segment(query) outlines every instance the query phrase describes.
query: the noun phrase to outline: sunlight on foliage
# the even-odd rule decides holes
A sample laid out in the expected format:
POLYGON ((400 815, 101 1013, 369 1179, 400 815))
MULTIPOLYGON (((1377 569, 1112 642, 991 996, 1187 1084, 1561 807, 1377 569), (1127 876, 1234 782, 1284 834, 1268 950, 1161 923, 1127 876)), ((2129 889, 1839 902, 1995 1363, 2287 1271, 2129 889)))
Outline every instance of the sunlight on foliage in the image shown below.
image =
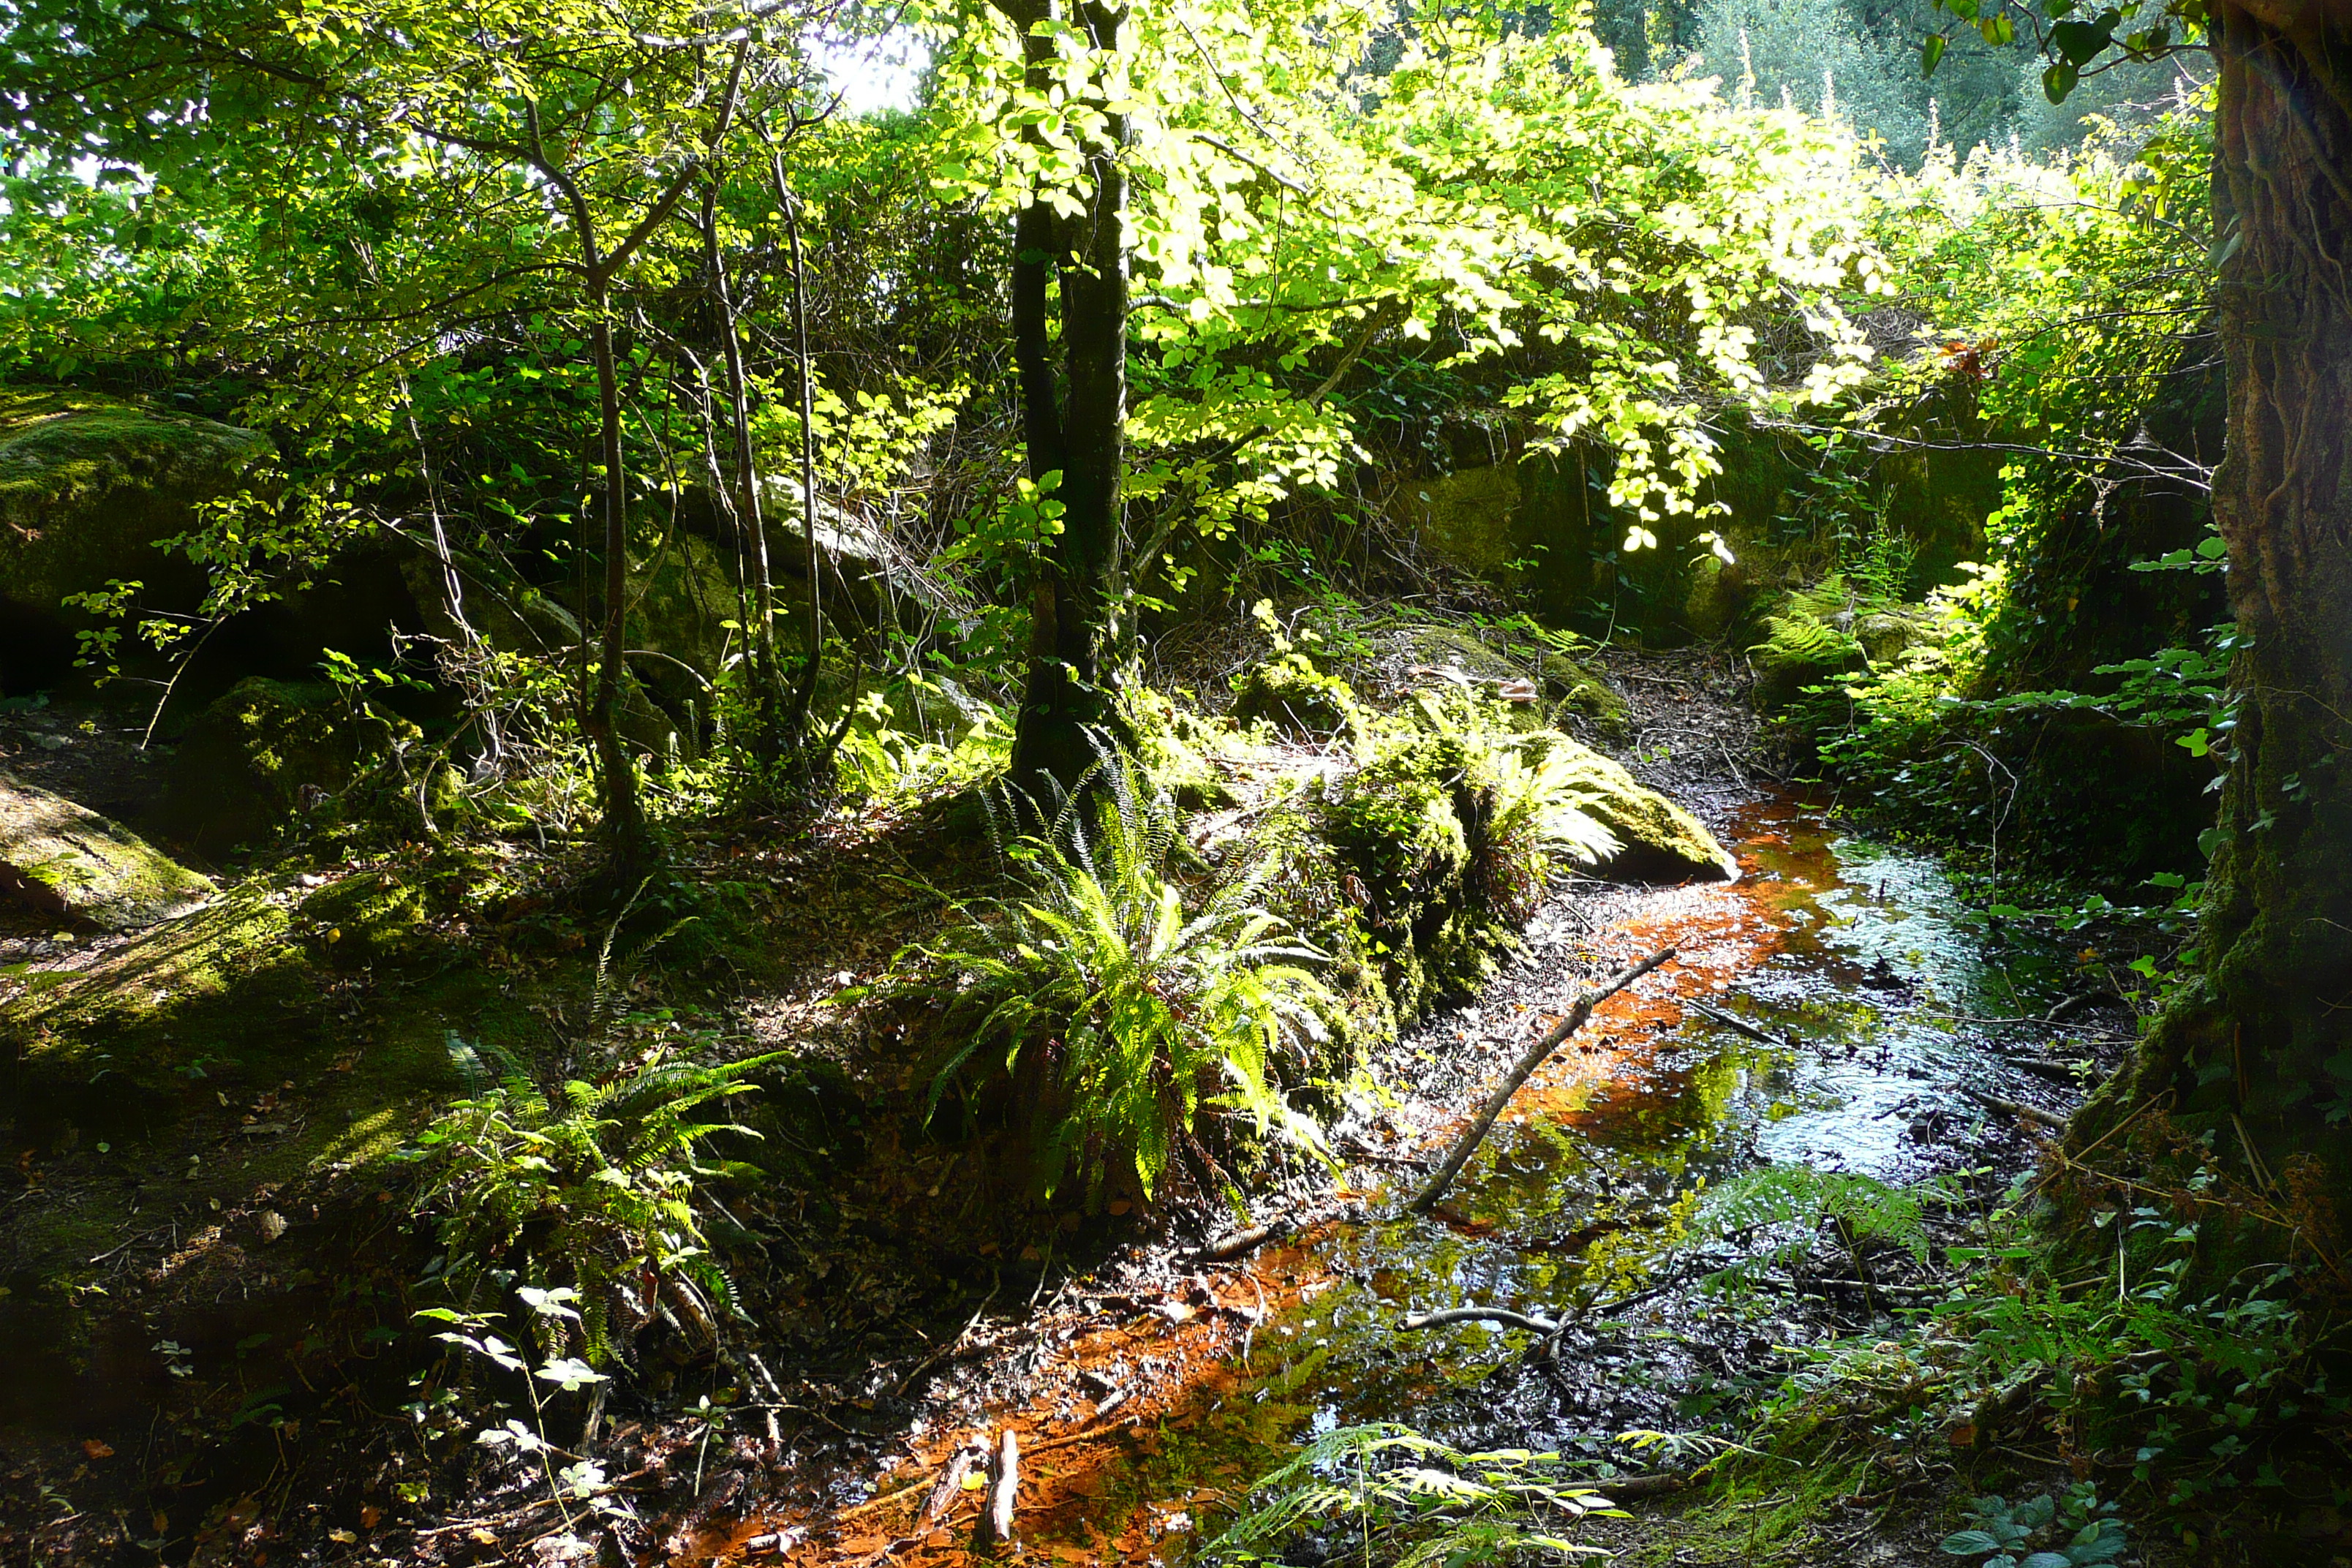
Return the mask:
POLYGON ((1202 1551, 1203 1563, 1236 1565, 1286 1562, 1288 1547, 1311 1543, 1318 1560, 1377 1563, 1385 1568, 1468 1568, 1474 1564, 1521 1563, 1533 1554, 1573 1557, 1607 1555, 1565 1534, 1582 1518, 1598 1513, 1622 1517, 1597 1490, 1567 1483, 1559 1455, 1517 1449, 1465 1452, 1392 1423, 1339 1427, 1313 1438, 1286 1465, 1255 1483, 1245 1510, 1202 1551))
POLYGON ((1293 936, 1259 901, 1276 864, 1263 858, 1211 891, 1195 912, 1165 871, 1175 829, 1171 806, 1131 762, 1114 762, 1097 770, 1100 789, 1080 788, 1042 834, 1015 839, 1005 848, 1021 892, 960 907, 960 922, 938 942, 902 952, 887 989, 940 997, 951 1049, 930 1090, 932 1110, 975 1058, 1000 1053, 1004 1071, 1047 1086, 1037 1176, 1047 1193, 1075 1175, 1092 1195, 1127 1183, 1150 1198, 1176 1155, 1193 1143, 1193 1119, 1202 1108, 1240 1112, 1287 1146, 1321 1156, 1321 1135, 1311 1120, 1289 1107, 1275 1079, 1285 1049, 1322 1040, 1336 1000, 1314 971, 1325 955, 1293 936))
MULTIPOLYGON (((412 1211, 431 1220, 445 1257, 440 1277, 459 1285, 498 1270, 510 1270, 537 1286, 561 1285, 577 1291, 583 1350, 591 1362, 605 1362, 656 1311, 683 1314, 701 1337, 713 1337, 733 1308, 733 1283, 707 1244, 698 1188, 709 1182, 757 1177, 756 1167, 707 1154, 702 1145, 720 1134, 757 1137, 749 1128, 695 1114, 713 1102, 754 1090, 749 1076, 779 1058, 771 1055, 716 1067, 663 1060, 658 1055, 601 1083, 573 1080, 551 1092, 538 1087, 509 1059, 500 1082, 448 1106, 406 1152, 425 1169, 412 1211)), ((453 1038, 452 1055, 471 1062, 486 1052, 453 1038)))

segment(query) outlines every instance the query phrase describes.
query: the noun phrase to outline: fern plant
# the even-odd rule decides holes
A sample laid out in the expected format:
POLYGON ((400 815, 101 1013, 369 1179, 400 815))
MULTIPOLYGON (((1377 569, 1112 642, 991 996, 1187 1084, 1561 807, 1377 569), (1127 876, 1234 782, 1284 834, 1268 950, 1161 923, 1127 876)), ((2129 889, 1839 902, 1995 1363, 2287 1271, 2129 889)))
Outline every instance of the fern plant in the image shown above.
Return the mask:
POLYGON ((1340 1427, 1318 1436, 1251 1489, 1252 1505, 1202 1552, 1201 1561, 1216 1565, 1277 1562, 1285 1546, 1318 1530, 1331 1536, 1324 1561, 1350 1558, 1403 1568, 1453 1568, 1524 1561, 1528 1554, 1606 1555, 1559 1534, 1559 1529, 1594 1512, 1622 1516, 1592 1490, 1565 1484, 1559 1454, 1512 1450, 1465 1453, 1392 1423, 1340 1427))
POLYGON ((534 1288, 568 1287, 577 1292, 583 1354, 600 1365, 645 1319, 665 1310, 710 1338, 734 1308, 732 1283, 708 1245, 698 1201, 704 1183, 758 1175, 757 1167, 712 1156, 703 1147, 720 1133, 757 1138, 752 1130, 698 1114, 713 1102, 754 1089, 748 1075, 778 1058, 772 1055, 717 1067, 653 1059, 602 1085, 573 1079, 551 1093, 538 1087, 509 1059, 502 1080, 448 1107, 406 1152, 429 1168, 413 1210, 434 1220, 446 1260, 443 1276, 458 1288, 496 1269, 511 1270, 534 1288))
POLYGON ((1776 1163, 1745 1173, 1705 1193, 1697 1211, 1698 1228, 1714 1236, 1750 1237, 1761 1233, 1774 1238, 1768 1247, 1709 1278, 1717 1284, 1744 1282, 1764 1268, 1796 1268, 1811 1253, 1824 1226, 1832 1230, 1867 1286, 1870 1279, 1865 1254, 1871 1244, 1894 1244, 1923 1264, 1928 1257, 1927 1205, 1949 1194, 1936 1181, 1898 1187, 1866 1175, 1776 1163))
POLYGON ((1193 915, 1163 871, 1175 832, 1170 802, 1153 793, 1133 762, 1105 764, 1041 832, 1007 847, 1024 885, 1019 896, 960 906, 961 921, 940 942, 903 951, 885 988, 948 998, 947 1034, 960 1042, 933 1079, 931 1111, 975 1055, 999 1052, 1008 1072, 1036 1071, 1050 1087, 1038 1151, 1039 1184, 1049 1194, 1074 1174, 1097 1195, 1107 1182, 1129 1178, 1148 1200, 1204 1107, 1238 1110, 1292 1146, 1322 1152, 1318 1129, 1287 1106, 1273 1081, 1272 1064, 1286 1047, 1327 1037, 1323 1019, 1339 1003, 1310 968, 1325 960, 1259 902, 1275 864, 1264 861, 1213 891, 1193 915))
POLYGON ((1552 736, 1527 736, 1523 744, 1497 746, 1492 757, 1496 805, 1488 826, 1492 868, 1487 875, 1492 905, 1517 924, 1531 919, 1551 878, 1562 864, 1590 867, 1609 859, 1622 847, 1614 834, 1582 808, 1584 797, 1571 753, 1566 746, 1542 744, 1533 763, 1525 754, 1552 736))

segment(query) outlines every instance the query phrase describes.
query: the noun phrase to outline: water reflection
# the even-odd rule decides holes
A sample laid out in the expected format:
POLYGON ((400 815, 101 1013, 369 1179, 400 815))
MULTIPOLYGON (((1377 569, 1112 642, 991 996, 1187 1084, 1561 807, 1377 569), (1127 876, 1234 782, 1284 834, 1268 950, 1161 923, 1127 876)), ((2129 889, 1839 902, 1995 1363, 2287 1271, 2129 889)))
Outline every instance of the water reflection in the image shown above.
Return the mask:
MULTIPOLYGON (((1636 1005, 1611 1040, 1531 1085, 1434 1215, 1391 1218, 1339 1230, 1319 1239, 1316 1262, 1338 1282, 1257 1337, 1241 1398, 1288 1407, 1305 1427, 1400 1417, 1457 1443, 1597 1443, 1635 1420, 1671 1419, 1705 1379, 1704 1302, 1637 1299, 1615 1322, 1586 1323, 1572 1387, 1506 1354, 1505 1331, 1476 1324, 1407 1337, 1398 1328, 1407 1313, 1475 1302, 1545 1311, 1624 1297, 1695 1188, 1772 1160, 1906 1181, 1953 1163, 1918 1128, 1929 1110, 1964 1126, 1979 1116, 1961 1089, 2018 1096, 2031 1081, 1994 1047, 1995 1031, 1953 1022, 2044 1013, 2062 994, 2063 955, 2038 945, 1994 942, 1968 915, 1949 876, 1932 858, 1844 834, 1804 808, 1774 802, 1751 815, 1739 852, 1748 875, 1733 889, 1678 891, 1670 934, 1691 954, 1676 994, 1636 1005)), ((1443 1048, 1461 1022, 1448 1018, 1429 1032, 1443 1048)), ((1529 994, 1558 993, 1558 980, 1529 976, 1529 994)))

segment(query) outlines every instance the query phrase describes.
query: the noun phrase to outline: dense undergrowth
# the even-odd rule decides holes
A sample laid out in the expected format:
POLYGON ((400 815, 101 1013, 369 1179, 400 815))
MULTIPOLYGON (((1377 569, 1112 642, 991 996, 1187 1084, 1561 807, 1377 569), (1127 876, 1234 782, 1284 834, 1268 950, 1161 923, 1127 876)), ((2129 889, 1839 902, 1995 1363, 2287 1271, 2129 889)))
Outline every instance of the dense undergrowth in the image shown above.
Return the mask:
MULTIPOLYGON (((1618 74, 1583 28, 1429 15, 1415 26, 1232 12, 1137 43, 1136 316, 1119 323, 1126 562, 1100 599, 1098 760, 1045 805, 1008 792, 1041 675, 1076 667, 1032 636, 1085 504, 1002 363, 999 319, 1045 310, 1034 215, 1094 197, 1097 105, 1048 107, 1020 51, 1043 39, 1082 98, 1101 61, 1071 32, 943 26, 920 105, 861 121, 816 112, 798 33, 759 72, 589 27, 634 89, 569 122, 574 209, 557 221, 462 140, 290 184, 156 130, 88 180, 58 152, 10 162, 9 291, 0 350, 17 380, 0 415, 7 583, 42 599, 6 635, 8 700, 163 743, 172 777, 122 813, 219 876, 220 899, 187 921, 77 945, 27 927, 2 972, 25 1198, 7 1290, 55 1312, 81 1356, 133 1311, 184 1311, 302 1214, 344 1228, 281 1270, 319 1321, 150 1346, 170 1381, 178 1480, 215 1436, 241 1447, 187 1507, 102 1522, 43 1494, 89 1552, 214 1552, 257 1465, 288 1507, 304 1470, 259 1455, 323 1430, 307 1345, 388 1359, 350 1386, 405 1412, 369 1489, 424 1522, 482 1491, 649 1543, 593 1448, 609 1405, 643 1429, 694 1421, 696 1507, 709 1451, 810 1408, 837 1433, 926 1384, 1016 1273, 1032 1303, 1125 1237, 1190 1246, 1328 1174, 1331 1123, 1385 1092, 1366 1068, 1415 1020, 1484 984, 1562 878, 1720 879, 1737 868, 1705 826, 1627 772, 1719 740, 1622 695, 1603 666, 1627 645, 1710 642, 1740 656, 1781 777, 1964 867, 1979 929, 2066 933, 2087 1002, 2148 1015, 2180 983, 2236 714, 2210 467, 2219 446, 2208 116, 2190 86, 2053 161, 1924 140, 1895 167, 1841 125, 1676 71, 1618 74), (647 220, 608 276, 562 247, 647 220), (1344 92, 1319 75, 1336 37, 1364 46, 1344 92), (68 235, 113 237, 95 268, 68 235)), ((1723 1561, 1817 1552, 1841 1497, 1948 1516, 1949 1555, 2108 1562, 2158 1537, 2252 1555, 2298 1507, 2346 1508, 2342 1229, 2310 1170, 2231 1175, 2223 1150, 2144 1113, 2105 1147, 1909 1187, 1795 1165, 1671 1194, 1657 1227, 1580 1244, 1624 1291, 1690 1277, 1731 1320, 1801 1279, 1859 1300, 1847 1333, 1727 1374, 1681 1433, 1631 1433, 1619 1454, 1692 1479, 1682 1521, 1723 1561), (2249 1226, 2282 1239, 2263 1269, 2200 1268, 2249 1226)), ((1456 1563, 1582 1550, 1611 1478, 1591 1457, 1461 1451, 1396 1427, 1321 1433, 1252 1492, 1213 1558, 1456 1563)), ((507 102, 504 70, 420 11, 469 104, 507 102)))

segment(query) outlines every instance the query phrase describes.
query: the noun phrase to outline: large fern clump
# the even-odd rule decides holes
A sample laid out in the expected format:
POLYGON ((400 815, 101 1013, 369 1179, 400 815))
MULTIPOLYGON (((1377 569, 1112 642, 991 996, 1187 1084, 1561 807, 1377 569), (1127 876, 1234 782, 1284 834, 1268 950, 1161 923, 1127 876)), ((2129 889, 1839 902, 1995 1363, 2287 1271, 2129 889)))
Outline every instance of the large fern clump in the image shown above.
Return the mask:
POLYGON ((999 1052, 1007 1071, 1042 1083, 1037 1176, 1047 1194, 1075 1174, 1093 1194, 1128 1180, 1149 1199, 1178 1150, 1192 1145, 1194 1121, 1203 1108, 1240 1110, 1290 1146, 1322 1152, 1315 1123, 1288 1108, 1274 1079, 1275 1060, 1285 1047, 1326 1037, 1325 1016, 1339 1004, 1313 971, 1325 958, 1261 905, 1275 862, 1265 859, 1211 892, 1196 914, 1164 872, 1174 833, 1172 809, 1130 762, 1100 767, 1045 828, 1007 846, 1023 884, 1020 895, 961 906, 962 920, 938 942, 901 952, 889 989, 946 996, 951 1051, 933 1081, 932 1110, 976 1055, 999 1052))
POLYGON ((1613 833, 1584 808, 1589 802, 1571 751, 1567 746, 1541 744, 1551 736, 1540 734, 1494 750, 1491 761, 1496 802, 1487 829, 1492 850, 1486 873, 1490 902, 1513 923, 1523 923, 1533 916, 1553 875, 1565 864, 1589 868, 1614 857, 1622 847, 1613 833))
MULTIPOLYGON (((778 1058, 767 1056, 719 1067, 655 1059, 602 1084, 572 1080, 550 1093, 509 1061, 502 1080, 451 1105, 421 1134, 410 1154, 429 1167, 414 1208, 436 1220, 446 1279, 458 1286, 498 1268, 510 1270, 536 1289, 566 1285, 578 1291, 584 1353, 600 1364, 650 1316, 663 1312, 708 1338, 734 1310, 732 1284, 704 1234, 698 1201, 708 1182, 758 1176, 755 1166, 712 1156, 703 1146, 721 1133, 757 1138, 752 1130, 703 1113, 712 1102, 754 1089, 747 1076, 778 1058)), ((463 1062, 479 1060, 471 1047, 452 1047, 463 1062)))
POLYGON ((1759 702, 1769 710, 1793 704, 1809 685, 1824 682, 1839 675, 1859 673, 1868 666, 1867 653, 1854 629, 1857 616, 1866 609, 1865 596, 1842 574, 1832 573, 1812 584, 1791 591, 1774 610, 1762 618, 1763 639, 1747 650, 1757 675, 1759 702))
POLYGON ((1592 1489, 1568 1484, 1560 1455, 1517 1450, 1464 1452, 1395 1423, 1339 1427, 1313 1438, 1288 1462, 1254 1485, 1241 1515, 1202 1550, 1200 1560, 1218 1566, 1278 1563, 1303 1544, 1316 1561, 1376 1563, 1400 1568, 1453 1568, 1606 1554, 1560 1533, 1589 1513, 1623 1515, 1592 1489))

